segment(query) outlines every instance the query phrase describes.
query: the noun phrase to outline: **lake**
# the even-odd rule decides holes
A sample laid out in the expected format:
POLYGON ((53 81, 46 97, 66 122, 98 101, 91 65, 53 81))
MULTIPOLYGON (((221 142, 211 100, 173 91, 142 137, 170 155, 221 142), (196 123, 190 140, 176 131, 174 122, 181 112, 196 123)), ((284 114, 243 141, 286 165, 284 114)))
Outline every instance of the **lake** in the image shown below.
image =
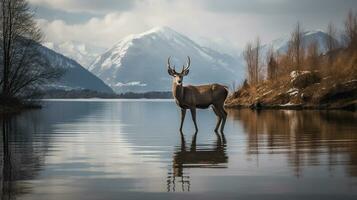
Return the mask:
POLYGON ((43 109, 27 111, 19 115, 1 118, 1 199, 47 200, 52 199, 194 199, 323 199, 356 199, 357 191, 357 113, 344 111, 290 111, 276 110, 255 112, 247 109, 241 110, 227 110, 228 118, 224 134, 215 135, 214 130, 216 118, 212 110, 198 110, 197 116, 199 131, 196 136, 190 114, 186 115, 183 137, 178 131, 180 113, 173 100, 54 100, 43 102, 43 109))

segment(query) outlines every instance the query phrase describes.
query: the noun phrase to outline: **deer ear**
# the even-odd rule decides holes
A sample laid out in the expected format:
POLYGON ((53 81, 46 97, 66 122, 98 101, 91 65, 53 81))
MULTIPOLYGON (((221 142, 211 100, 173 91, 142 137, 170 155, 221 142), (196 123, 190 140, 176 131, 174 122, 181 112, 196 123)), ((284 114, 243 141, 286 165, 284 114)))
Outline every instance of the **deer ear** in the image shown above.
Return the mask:
POLYGON ((185 76, 189 74, 189 69, 188 69, 184 71, 183 74, 185 76))

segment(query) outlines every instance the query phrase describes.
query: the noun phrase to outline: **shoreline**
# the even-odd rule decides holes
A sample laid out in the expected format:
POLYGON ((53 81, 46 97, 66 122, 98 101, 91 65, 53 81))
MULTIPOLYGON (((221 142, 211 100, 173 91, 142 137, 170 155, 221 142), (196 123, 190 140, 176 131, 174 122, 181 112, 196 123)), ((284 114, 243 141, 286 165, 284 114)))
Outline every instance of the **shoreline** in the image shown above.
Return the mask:
POLYGON ((38 104, 25 104, 7 105, 1 105, 0 103, 0 116, 9 115, 18 114, 28 110, 38 109, 42 109, 42 105, 38 104))
POLYGON ((342 110, 356 112, 357 110, 357 101, 353 102, 339 106, 323 105, 307 105, 301 104, 281 105, 264 105, 260 104, 259 106, 252 104, 237 104, 225 105, 225 108, 230 109, 242 109, 263 110, 342 110))

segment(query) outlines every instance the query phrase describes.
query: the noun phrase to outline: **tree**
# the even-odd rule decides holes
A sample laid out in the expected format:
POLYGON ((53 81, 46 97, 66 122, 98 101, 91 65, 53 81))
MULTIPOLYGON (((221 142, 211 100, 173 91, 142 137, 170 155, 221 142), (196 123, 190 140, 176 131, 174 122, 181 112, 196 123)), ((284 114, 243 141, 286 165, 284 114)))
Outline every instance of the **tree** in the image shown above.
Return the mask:
POLYGON ((331 21, 328 25, 327 30, 327 35, 325 43, 326 43, 327 51, 327 57, 328 67, 329 69, 332 68, 332 65, 334 61, 333 52, 337 47, 338 45, 336 38, 336 33, 337 31, 333 23, 331 21))
POLYGON ((298 22, 294 30, 291 34, 291 38, 289 42, 289 48, 291 48, 291 52, 293 57, 294 66, 295 70, 300 70, 304 54, 303 37, 302 38, 303 34, 302 29, 300 23, 298 22))
POLYGON ((277 60, 275 55, 274 52, 273 48, 270 48, 267 55, 267 79, 270 80, 275 80, 277 78, 278 66, 277 60))
POLYGON ((261 57, 260 52, 261 48, 260 43, 260 39, 258 36, 256 39, 254 50, 255 50, 254 57, 255 55, 254 63, 255 79, 255 83, 258 83, 259 82, 261 78, 260 74, 261 66, 261 57))
POLYGON ((260 56, 260 51, 261 47, 260 44, 260 40, 258 36, 254 45, 254 47, 252 43, 248 43, 246 46, 244 51, 243 52, 243 56, 247 66, 248 79, 249 79, 250 84, 254 84, 253 85, 258 83, 260 79, 260 71, 261 67, 260 56))
POLYGON ((41 54, 40 49, 40 44, 42 37, 41 31, 34 20, 34 15, 29 6, 28 2, 25 0, 1 0, 0 29, 1 40, 0 55, 1 63, 0 70, 1 74, 0 83, 2 96, 6 98, 11 97, 27 97, 33 94, 44 83, 60 76, 62 72, 51 67, 47 61, 41 54))
POLYGON ((317 70, 319 68, 320 64, 319 53, 319 48, 318 43, 315 39, 315 41, 311 42, 307 48, 307 54, 306 58, 308 66, 309 66, 311 71, 317 70))
POLYGON ((336 28, 332 22, 331 21, 328 25, 327 29, 327 33, 328 37, 326 37, 326 39, 325 44, 326 42, 327 51, 332 51, 336 49, 338 45, 337 40, 334 38, 336 38, 336 34, 337 32, 336 28))
POLYGON ((252 84, 256 83, 255 82, 254 67, 254 52, 253 47, 251 43, 248 43, 246 46, 244 51, 243 52, 243 56, 246 63, 248 78, 249 82, 252 84))
POLYGON ((347 43, 348 48, 354 50, 357 48, 357 14, 350 10, 347 16, 345 23, 345 32, 347 43))

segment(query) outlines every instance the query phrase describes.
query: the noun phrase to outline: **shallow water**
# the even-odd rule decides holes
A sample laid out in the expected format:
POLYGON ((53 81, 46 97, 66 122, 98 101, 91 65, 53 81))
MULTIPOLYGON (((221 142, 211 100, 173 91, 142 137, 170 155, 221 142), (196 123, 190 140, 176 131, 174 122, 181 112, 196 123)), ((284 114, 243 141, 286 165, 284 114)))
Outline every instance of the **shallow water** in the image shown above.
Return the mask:
POLYGON ((272 111, 228 110, 228 118, 224 135, 218 135, 213 132, 216 118, 212 110, 198 110, 198 119, 199 133, 195 135, 189 112, 186 117, 183 137, 178 133, 179 119, 179 112, 173 101, 159 100, 119 100, 115 101, 87 100, 67 101, 45 101, 43 109, 30 111, 14 116, 1 119, 2 126, 1 155, 1 199, 144 199, 179 199, 183 198, 206 199, 277 199, 322 198, 326 199, 355 198, 357 194, 357 114, 352 112, 338 111, 272 111))

